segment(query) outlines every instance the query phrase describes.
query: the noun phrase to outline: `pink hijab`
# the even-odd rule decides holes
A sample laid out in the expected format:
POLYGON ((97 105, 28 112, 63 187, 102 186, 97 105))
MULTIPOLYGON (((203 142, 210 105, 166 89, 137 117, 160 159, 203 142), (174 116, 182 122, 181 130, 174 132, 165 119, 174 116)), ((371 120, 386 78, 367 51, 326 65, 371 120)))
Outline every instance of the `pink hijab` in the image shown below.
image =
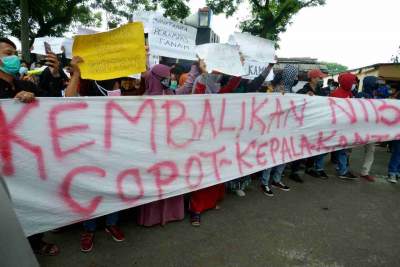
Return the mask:
POLYGON ((172 91, 167 89, 161 84, 161 80, 165 78, 169 78, 170 76, 170 70, 171 68, 165 65, 160 64, 156 64, 158 65, 155 65, 146 73, 145 78, 145 83, 146 89, 144 95, 157 95, 172 94, 172 91))

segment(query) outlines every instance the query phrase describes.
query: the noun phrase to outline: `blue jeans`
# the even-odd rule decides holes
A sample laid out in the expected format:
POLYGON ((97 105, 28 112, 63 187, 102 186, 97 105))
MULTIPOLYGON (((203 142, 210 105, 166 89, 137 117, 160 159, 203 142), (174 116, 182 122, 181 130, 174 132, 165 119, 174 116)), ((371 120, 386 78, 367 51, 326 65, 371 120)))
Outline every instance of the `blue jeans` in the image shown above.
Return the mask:
POLYGON ((348 159, 347 150, 345 149, 337 151, 335 151, 338 162, 337 166, 337 170, 339 174, 339 175, 343 175, 347 173, 348 171, 348 159))
MULTIPOLYGON (((88 220, 83 222, 83 225, 86 231, 90 232, 94 232, 96 230, 97 224, 97 218, 93 218, 95 219, 88 220)), ((106 218, 106 226, 113 226, 117 224, 119 216, 118 217, 118 212, 114 212, 116 213, 112 213, 105 216, 106 218)))
POLYGON ((400 140, 396 140, 391 142, 391 150, 392 152, 388 167, 388 172, 389 176, 400 176, 400 140))
POLYGON ((314 157, 314 167, 316 171, 323 171, 324 169, 324 159, 326 154, 320 154, 322 155, 318 155, 314 157))
POLYGON ((262 176, 261 181, 262 185, 267 185, 268 187, 271 174, 272 171, 273 175, 273 180, 278 183, 279 182, 281 182, 283 172, 285 168, 286 164, 282 164, 262 171, 262 176))

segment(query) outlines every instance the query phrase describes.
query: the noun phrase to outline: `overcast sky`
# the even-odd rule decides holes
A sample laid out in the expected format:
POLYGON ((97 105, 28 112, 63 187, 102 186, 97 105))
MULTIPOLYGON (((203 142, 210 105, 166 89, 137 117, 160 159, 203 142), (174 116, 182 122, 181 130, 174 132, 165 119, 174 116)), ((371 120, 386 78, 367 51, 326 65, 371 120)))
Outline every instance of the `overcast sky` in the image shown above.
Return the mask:
MULTIPOLYGON (((285 33, 281 34, 280 50, 278 52, 278 57, 313 57, 323 61, 337 62, 352 68, 360 67, 377 63, 389 62, 392 55, 396 53, 400 44, 400 0, 327 0, 325 6, 304 9, 294 16, 292 23, 285 33)), ((224 15, 214 16, 213 28, 223 41, 226 41, 230 33, 237 30, 238 21, 249 15, 248 6, 243 5, 234 17, 226 19, 224 15)), ((190 5, 194 13, 199 7, 205 6, 205 0, 191 0, 190 5)))

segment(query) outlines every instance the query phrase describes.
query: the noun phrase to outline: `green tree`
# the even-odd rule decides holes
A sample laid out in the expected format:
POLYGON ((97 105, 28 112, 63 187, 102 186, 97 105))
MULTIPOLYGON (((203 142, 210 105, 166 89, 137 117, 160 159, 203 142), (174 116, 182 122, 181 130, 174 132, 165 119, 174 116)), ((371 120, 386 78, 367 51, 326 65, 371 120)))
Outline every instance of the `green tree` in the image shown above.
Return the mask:
POLYGON ((117 27, 121 23, 130 19, 133 11, 141 9, 146 10, 155 10, 162 7, 164 11, 164 15, 176 20, 185 18, 189 15, 190 9, 186 4, 186 0, 161 0, 157 1, 153 0, 42 0, 38 1, 30 0, 0 0, 0 33, 3 35, 10 35, 22 37, 24 51, 23 55, 28 54, 28 48, 33 41, 35 37, 46 36, 62 36, 65 32, 69 31, 71 26, 75 25, 94 26, 100 26, 102 19, 102 11, 106 13, 107 23, 109 28, 117 27), (29 39, 25 37, 29 35, 29 39))
MULTIPOLYGON (((251 18, 240 23, 240 27, 243 31, 252 33, 254 35, 277 41, 279 40, 279 33, 286 31, 286 27, 290 22, 293 16, 303 8, 321 5, 325 5, 325 0, 249 0, 251 11, 251 18)), ((207 4, 216 14, 225 13, 227 17, 233 15, 240 5, 243 4, 244 0, 206 0, 207 4)))
POLYGON ((335 74, 347 71, 348 69, 348 67, 337 63, 327 62, 322 62, 321 64, 325 65, 327 67, 329 75, 330 74, 335 74))
POLYGON ((393 55, 391 59, 391 62, 396 63, 400 63, 400 45, 397 52, 397 54, 393 55))

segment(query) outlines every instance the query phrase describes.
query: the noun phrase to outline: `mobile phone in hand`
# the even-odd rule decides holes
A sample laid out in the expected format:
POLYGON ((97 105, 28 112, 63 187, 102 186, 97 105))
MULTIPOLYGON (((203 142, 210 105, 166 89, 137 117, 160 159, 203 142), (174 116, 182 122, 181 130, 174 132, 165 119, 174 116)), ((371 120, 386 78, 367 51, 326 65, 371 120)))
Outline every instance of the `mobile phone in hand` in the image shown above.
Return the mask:
POLYGON ((44 41, 45 50, 46 54, 52 53, 51 47, 49 43, 45 42, 44 41))

